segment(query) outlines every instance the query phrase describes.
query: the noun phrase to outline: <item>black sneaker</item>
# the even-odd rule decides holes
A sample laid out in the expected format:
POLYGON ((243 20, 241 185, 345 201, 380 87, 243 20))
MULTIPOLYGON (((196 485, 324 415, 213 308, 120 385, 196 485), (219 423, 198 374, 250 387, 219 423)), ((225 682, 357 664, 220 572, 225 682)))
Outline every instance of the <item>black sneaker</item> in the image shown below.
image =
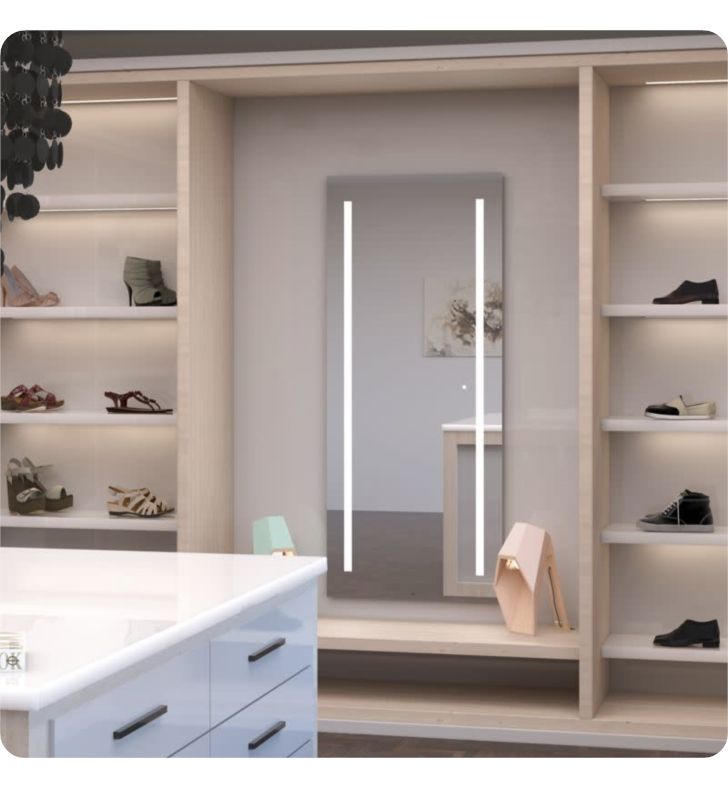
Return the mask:
POLYGON ((677 288, 666 296, 652 299, 654 304, 687 304, 693 302, 699 301, 705 304, 719 304, 719 298, 717 281, 713 279, 706 282, 697 283, 686 280, 677 288))
POLYGON ((704 532, 714 532, 713 518, 710 506, 710 498, 705 494, 685 489, 678 498, 660 513, 646 515, 637 522, 637 527, 645 531, 660 532, 677 532, 687 533, 704 532))
POLYGON ((699 644, 703 647, 718 648, 720 644, 720 634, 717 620, 701 622, 687 619, 679 627, 669 633, 655 636, 653 641, 655 645, 667 647, 687 647, 699 644))

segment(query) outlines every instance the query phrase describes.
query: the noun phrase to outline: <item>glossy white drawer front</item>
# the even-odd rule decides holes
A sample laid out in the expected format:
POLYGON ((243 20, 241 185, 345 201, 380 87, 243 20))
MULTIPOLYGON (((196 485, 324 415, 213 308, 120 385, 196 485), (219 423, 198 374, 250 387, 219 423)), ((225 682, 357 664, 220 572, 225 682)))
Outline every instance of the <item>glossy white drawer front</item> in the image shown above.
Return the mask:
POLYGON ((303 745, 293 753, 290 756, 290 758, 314 758, 315 756, 313 742, 313 740, 309 740, 308 742, 303 745))
POLYGON ((210 755, 210 737, 208 733, 204 735, 172 755, 175 758, 208 758, 210 755))
POLYGON ((259 617, 242 621, 226 633, 211 641, 211 724, 215 725, 234 714, 292 676, 313 663, 316 638, 315 624, 316 588, 312 584, 273 610, 259 617))
POLYGON ((205 643, 173 658, 53 719, 51 729, 51 754, 60 757, 167 757, 209 730, 209 645, 205 643))
POLYGON ((316 701, 312 669, 308 668, 217 727, 210 734, 210 756, 215 757, 254 758, 289 757, 313 737, 316 720, 316 701))

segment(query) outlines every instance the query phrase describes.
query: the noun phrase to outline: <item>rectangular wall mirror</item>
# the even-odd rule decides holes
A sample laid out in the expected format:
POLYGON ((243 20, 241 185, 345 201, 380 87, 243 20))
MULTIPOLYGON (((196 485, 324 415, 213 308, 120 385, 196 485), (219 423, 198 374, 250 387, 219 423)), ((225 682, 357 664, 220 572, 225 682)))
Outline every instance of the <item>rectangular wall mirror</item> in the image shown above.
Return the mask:
POLYGON ((333 597, 393 600, 491 596, 496 557, 503 540, 503 350, 505 346, 503 311, 503 177, 498 174, 333 177, 327 181, 327 514, 328 594, 333 597), (476 538, 476 462, 475 439, 476 389, 476 257, 481 260, 483 305, 483 357, 481 414, 484 418, 483 505, 482 538, 476 538), (480 215, 480 253, 475 243, 480 215))

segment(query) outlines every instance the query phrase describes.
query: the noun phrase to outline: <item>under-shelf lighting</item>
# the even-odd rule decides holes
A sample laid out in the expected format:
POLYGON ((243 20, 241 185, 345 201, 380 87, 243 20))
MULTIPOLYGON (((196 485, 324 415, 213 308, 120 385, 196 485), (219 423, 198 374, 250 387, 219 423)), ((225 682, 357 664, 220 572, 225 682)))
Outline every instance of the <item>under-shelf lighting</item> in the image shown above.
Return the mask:
POLYGON ((63 106, 91 104, 111 104, 134 103, 159 102, 172 102, 177 101, 177 97, 140 97, 136 98, 95 99, 72 99, 63 101, 63 106))
POLYGON ((718 201, 724 201, 728 200, 728 196, 723 197, 675 197, 653 198, 644 198, 644 202, 695 202, 718 201))
POLYGON ((150 207, 90 207, 46 208, 40 208, 39 213, 81 213, 88 212, 92 213, 107 212, 139 212, 162 211, 177 211, 176 206, 160 206, 150 207))
POLYGON ((646 85, 675 85, 698 84, 713 84, 728 83, 728 79, 691 79, 687 80, 670 80, 648 81, 645 82, 646 85))

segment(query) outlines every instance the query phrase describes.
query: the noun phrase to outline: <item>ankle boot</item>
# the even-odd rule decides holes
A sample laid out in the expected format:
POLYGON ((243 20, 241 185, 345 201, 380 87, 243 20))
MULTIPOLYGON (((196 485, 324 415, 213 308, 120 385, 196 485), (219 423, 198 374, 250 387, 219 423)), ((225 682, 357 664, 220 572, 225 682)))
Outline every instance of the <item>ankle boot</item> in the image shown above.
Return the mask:
POLYGON ((147 268, 152 282, 154 286, 161 294, 162 300, 162 304, 166 306, 174 306, 177 302, 176 292, 165 285, 162 274, 160 261, 146 260, 147 268))
POLYGON ((147 262, 144 258, 126 257, 123 278, 126 285, 129 297, 129 305, 144 306, 162 306, 162 294, 154 284, 149 273, 147 262))

